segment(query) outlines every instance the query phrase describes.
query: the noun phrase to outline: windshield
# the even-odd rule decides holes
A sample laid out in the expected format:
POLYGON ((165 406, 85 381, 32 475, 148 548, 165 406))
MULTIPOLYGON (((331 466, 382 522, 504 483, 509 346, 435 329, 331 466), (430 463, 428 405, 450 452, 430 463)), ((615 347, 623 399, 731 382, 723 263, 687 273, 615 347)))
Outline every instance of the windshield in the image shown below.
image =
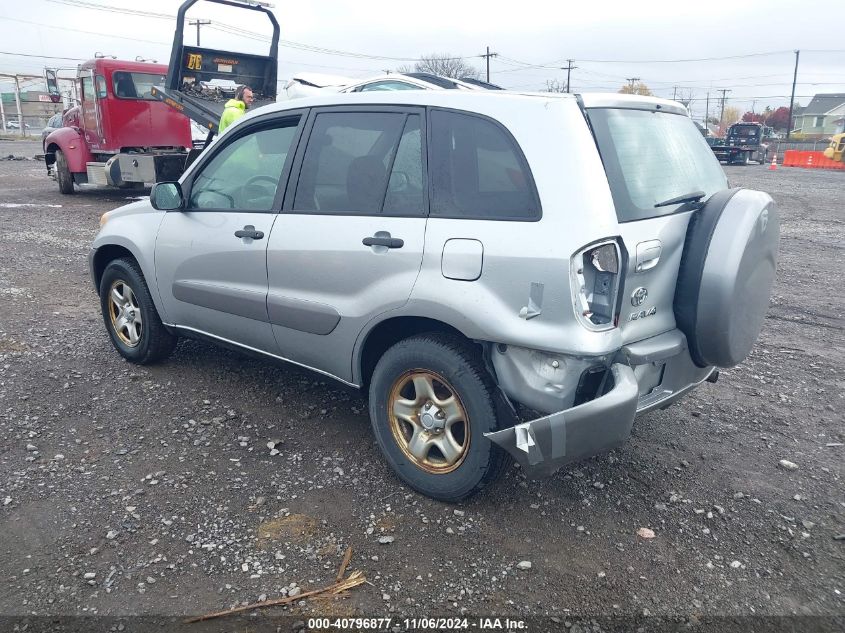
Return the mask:
POLYGON ((657 207, 655 205, 673 198, 703 191, 706 198, 716 192, 727 188, 727 179, 712 151, 690 118, 679 114, 630 109, 594 108, 587 111, 606 171, 619 221, 624 222, 640 220, 675 213, 683 203, 657 207))

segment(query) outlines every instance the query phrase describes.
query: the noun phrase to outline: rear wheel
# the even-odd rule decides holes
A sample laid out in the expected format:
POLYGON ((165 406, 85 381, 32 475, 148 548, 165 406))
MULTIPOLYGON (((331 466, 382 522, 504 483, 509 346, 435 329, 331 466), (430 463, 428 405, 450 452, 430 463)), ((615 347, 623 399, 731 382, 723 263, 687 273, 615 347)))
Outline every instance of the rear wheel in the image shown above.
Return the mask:
POLYGON ((371 381, 369 395, 370 417, 376 439, 388 462, 399 477, 413 488, 435 499, 452 502, 461 500, 477 492, 497 478, 509 461, 507 453, 484 437, 484 433, 497 430, 495 387, 476 350, 467 342, 455 336, 439 334, 427 334, 406 339, 391 347, 378 362, 371 381))
POLYGON ((61 194, 74 194, 74 185, 73 178, 68 166, 66 158, 61 150, 56 150, 55 154, 56 158, 56 168, 57 180, 61 194))
POLYGON ((101 308, 105 326, 116 349, 126 360, 138 364, 149 364, 162 360, 170 355, 177 342, 177 337, 170 333, 162 324, 139 266, 135 260, 130 258, 123 258, 112 261, 107 265, 100 283, 101 308))

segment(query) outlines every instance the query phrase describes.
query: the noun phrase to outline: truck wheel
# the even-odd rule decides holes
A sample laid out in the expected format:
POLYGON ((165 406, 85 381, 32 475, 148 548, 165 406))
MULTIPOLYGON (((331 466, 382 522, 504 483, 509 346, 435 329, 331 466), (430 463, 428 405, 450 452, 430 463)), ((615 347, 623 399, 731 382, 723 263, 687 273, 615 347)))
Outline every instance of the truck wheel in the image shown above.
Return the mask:
POLYGON ((61 150, 56 150, 55 155, 55 161, 57 178, 59 189, 62 194, 74 194, 74 181, 63 153, 61 150))
POLYGON ((140 268, 135 260, 130 258, 122 258, 110 262, 106 267, 101 280, 100 287, 101 310, 105 326, 116 349, 126 360, 138 364, 150 364, 164 359, 173 351, 178 339, 165 328, 161 321, 140 268))
POLYGON ((482 489, 500 475, 510 458, 505 451, 484 437, 484 433, 498 430, 494 397, 495 387, 478 354, 469 343, 455 336, 431 333, 406 339, 389 348, 377 363, 369 388, 369 413, 376 440, 388 462, 398 476, 411 487, 428 496, 442 501, 455 502, 468 497, 482 489))

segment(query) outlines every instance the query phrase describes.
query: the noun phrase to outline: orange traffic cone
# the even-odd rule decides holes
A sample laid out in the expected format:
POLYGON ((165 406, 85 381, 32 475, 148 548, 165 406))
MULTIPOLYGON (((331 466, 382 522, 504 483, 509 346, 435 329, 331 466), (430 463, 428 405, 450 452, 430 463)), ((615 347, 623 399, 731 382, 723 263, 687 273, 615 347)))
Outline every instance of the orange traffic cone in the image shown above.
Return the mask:
POLYGON ((778 155, 774 154, 772 160, 772 161, 769 167, 769 170, 776 170, 777 168, 777 156, 778 155))

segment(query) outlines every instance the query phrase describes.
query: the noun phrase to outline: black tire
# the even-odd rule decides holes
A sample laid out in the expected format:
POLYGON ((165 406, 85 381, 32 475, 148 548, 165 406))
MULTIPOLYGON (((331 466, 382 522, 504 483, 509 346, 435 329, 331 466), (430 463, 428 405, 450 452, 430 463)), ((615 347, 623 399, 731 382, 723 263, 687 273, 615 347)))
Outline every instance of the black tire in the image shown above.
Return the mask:
POLYGON ((61 150, 56 150, 55 155, 55 165, 59 189, 62 194, 74 194, 74 181, 63 153, 61 150))
POLYGON ((495 398, 496 388, 482 361, 479 352, 468 342, 454 335, 432 333, 415 336, 399 342, 385 352, 376 365, 369 387, 369 412, 376 440, 388 462, 398 476, 412 488, 430 497, 447 502, 457 502, 476 493, 496 479, 510 462, 510 456, 502 449, 485 438, 483 434, 498 429, 495 398), (466 444, 461 461, 448 472, 431 473, 426 470, 405 452, 395 434, 389 411, 391 395, 399 381, 413 372, 427 372, 442 378, 453 392, 466 414, 462 434, 466 444))
POLYGON ((106 267, 100 283, 100 296, 101 310, 105 326, 116 349, 125 359, 133 363, 145 365, 155 363, 168 357, 176 346, 178 338, 165 328, 160 319, 138 263, 132 257, 112 260, 106 267), (111 295, 113 289, 120 288, 126 294, 121 283, 129 287, 134 298, 141 317, 140 326, 135 330, 138 339, 133 345, 126 333, 118 332, 111 295))

